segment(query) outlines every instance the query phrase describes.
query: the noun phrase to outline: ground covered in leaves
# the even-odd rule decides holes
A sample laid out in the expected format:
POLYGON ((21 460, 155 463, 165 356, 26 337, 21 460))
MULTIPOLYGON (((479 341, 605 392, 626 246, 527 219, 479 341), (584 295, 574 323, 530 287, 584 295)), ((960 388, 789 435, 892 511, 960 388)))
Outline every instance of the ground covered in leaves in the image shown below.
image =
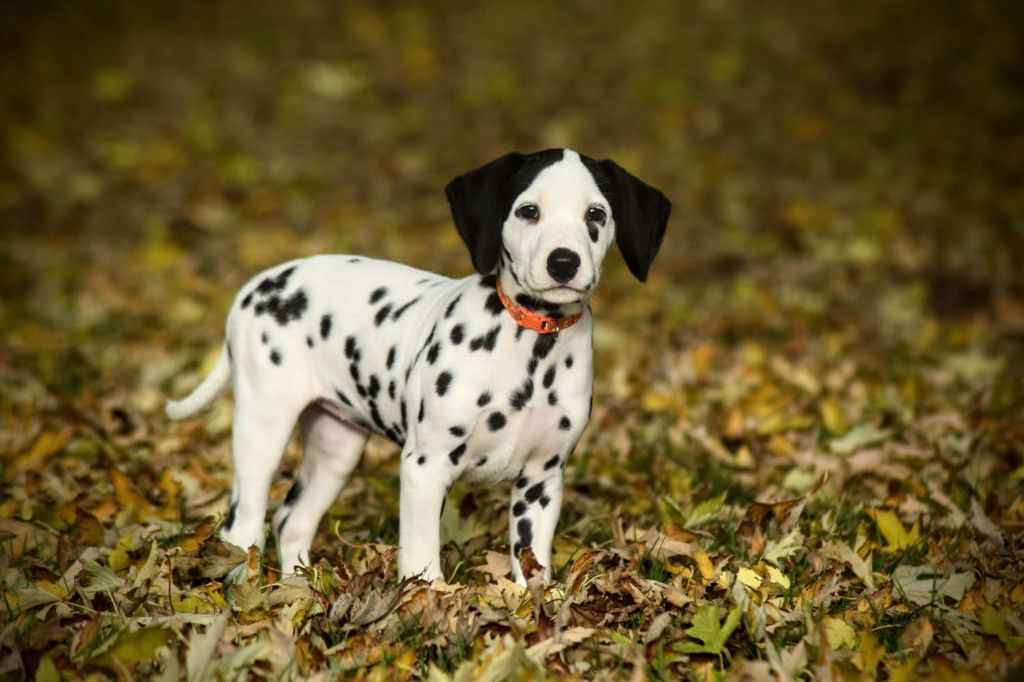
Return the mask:
MULTIPOLYGON (((524 3, 338 4, 294 3, 5 3, 0 12, 0 329, 0 678, 209 678, 536 679, 546 677, 617 679, 1019 679, 1024 672, 1024 380, 1024 110, 1019 3, 882 3, 847 13, 794 3, 656 2, 635 6, 524 3), (230 298, 245 279, 273 262, 320 252, 358 252, 459 276, 471 269, 447 215, 441 188, 453 176, 513 148, 528 150, 564 144, 617 161, 665 191, 676 204, 668 239, 647 285, 633 283, 615 253, 595 301, 596 392, 593 419, 571 462, 555 551, 555 582, 520 590, 507 580, 507 489, 454 488, 443 521, 448 585, 396 581, 397 463, 393 447, 373 441, 356 475, 327 516, 314 546, 316 564, 299 580, 279 581, 272 565, 227 589, 220 578, 246 554, 215 539, 229 490, 230 398, 195 420, 171 425, 161 412, 164 398, 188 392, 212 364, 230 298)), ((271 505, 282 500, 301 453, 291 445, 271 505)))

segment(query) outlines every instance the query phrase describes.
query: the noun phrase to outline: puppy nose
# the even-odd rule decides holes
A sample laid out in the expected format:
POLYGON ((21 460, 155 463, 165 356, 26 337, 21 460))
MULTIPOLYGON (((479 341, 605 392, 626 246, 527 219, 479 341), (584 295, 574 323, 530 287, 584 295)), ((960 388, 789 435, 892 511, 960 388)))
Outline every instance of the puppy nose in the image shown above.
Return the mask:
POLYGON ((549 254, 547 261, 547 270, 550 276, 556 281, 561 283, 565 283, 571 280, 575 275, 580 265, 581 261, 579 255, 575 252, 566 248, 557 248, 549 254))

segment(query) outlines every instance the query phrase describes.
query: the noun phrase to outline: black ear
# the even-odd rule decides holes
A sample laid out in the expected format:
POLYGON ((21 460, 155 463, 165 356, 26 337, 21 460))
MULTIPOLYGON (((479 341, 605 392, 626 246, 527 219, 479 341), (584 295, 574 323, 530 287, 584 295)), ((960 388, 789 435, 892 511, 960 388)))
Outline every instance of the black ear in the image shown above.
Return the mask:
POLYGON ((501 228, 509 208, 504 196, 509 180, 523 165, 524 155, 514 152, 505 155, 477 169, 457 177, 448 184, 445 190, 456 227, 469 250, 475 269, 482 274, 488 274, 494 270, 498 262, 501 244, 501 228))
POLYGON ((649 268, 659 250, 666 228, 672 204, 662 193, 629 173, 610 159, 595 163, 605 177, 599 180, 599 187, 610 203, 612 216, 615 222, 617 244, 630 271, 640 281, 646 281, 649 268))

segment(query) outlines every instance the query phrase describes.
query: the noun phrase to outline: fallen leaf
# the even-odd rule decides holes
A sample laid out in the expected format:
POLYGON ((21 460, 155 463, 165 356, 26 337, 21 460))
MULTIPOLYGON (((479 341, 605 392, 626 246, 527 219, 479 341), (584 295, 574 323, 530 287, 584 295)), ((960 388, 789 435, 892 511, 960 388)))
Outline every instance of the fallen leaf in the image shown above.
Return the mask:
POLYGON ((964 593, 977 581, 973 573, 965 572, 946 575, 928 566, 911 566, 901 565, 894 570, 892 576, 893 581, 900 593, 913 603, 921 606, 934 603, 940 603, 949 598, 956 605, 963 599, 964 593))
POLYGON ((872 509, 865 511, 875 522, 887 543, 882 551, 888 553, 894 552, 911 547, 920 540, 920 524, 916 522, 910 531, 906 530, 897 516, 893 511, 872 509))
POLYGON ((692 624, 685 632, 692 639, 699 640, 699 643, 691 642, 678 642, 673 644, 672 648, 682 653, 707 653, 721 656, 723 652, 726 642, 739 623, 742 613, 741 609, 737 606, 730 611, 723 622, 721 618, 722 612, 716 604, 702 604, 698 609, 692 620, 692 624))

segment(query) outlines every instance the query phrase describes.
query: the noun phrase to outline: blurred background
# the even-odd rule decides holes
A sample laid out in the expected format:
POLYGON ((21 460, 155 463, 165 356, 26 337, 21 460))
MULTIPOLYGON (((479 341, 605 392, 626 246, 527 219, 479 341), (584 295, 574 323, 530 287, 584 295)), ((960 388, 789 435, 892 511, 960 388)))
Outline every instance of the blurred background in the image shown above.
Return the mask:
MULTIPOLYGON (((1024 6, 1013 2, 878 2, 846 8, 826 3, 646 2, 636 6, 594 1, 553 3, 518 3, 98 2, 5 3, 0 11, 0 288, 0 361, 16 385, 23 372, 89 413, 102 410, 99 395, 116 396, 157 419, 162 396, 195 383, 198 358, 217 348, 229 299, 247 277, 276 262, 320 252, 356 252, 463 277, 472 269, 448 215, 442 189, 450 178, 508 151, 569 145, 597 158, 611 157, 666 193, 675 204, 667 238, 648 285, 633 282, 615 254, 596 300, 598 375, 613 396, 661 410, 694 409, 699 423, 712 403, 679 383, 679 354, 694 347, 746 353, 725 361, 779 354, 818 373, 840 357, 855 359, 865 375, 917 381, 923 369, 946 369, 982 382, 1001 376, 994 393, 1008 409, 1017 403, 1024 321, 1024 6)), ((915 389, 908 399, 927 401, 929 392, 915 389)))

